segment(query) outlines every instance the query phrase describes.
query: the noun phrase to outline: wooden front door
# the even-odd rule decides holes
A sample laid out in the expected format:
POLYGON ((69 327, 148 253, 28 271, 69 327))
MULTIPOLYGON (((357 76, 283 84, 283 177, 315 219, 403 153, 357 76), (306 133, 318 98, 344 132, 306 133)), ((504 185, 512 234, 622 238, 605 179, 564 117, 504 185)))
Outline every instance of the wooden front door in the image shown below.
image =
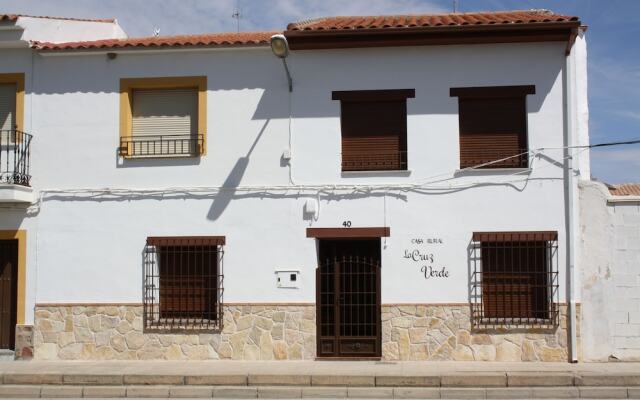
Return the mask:
POLYGON ((319 266, 316 272, 317 296, 317 324, 318 328, 317 351, 318 357, 381 357, 380 269, 381 265, 380 248, 380 239, 366 239, 319 240, 319 266))
POLYGON ((14 349, 15 345, 15 330, 17 319, 17 295, 18 267, 17 263, 18 259, 18 240, 0 240, 0 349, 14 349))

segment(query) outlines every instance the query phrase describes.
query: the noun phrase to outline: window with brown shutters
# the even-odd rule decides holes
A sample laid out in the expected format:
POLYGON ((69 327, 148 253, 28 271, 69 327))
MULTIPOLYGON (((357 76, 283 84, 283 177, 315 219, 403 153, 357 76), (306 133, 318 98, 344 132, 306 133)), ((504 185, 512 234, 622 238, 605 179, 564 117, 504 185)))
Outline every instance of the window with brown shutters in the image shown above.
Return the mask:
POLYGON ((341 137, 342 171, 366 171, 407 170, 407 118, 406 99, 415 97, 415 90, 411 89, 398 90, 334 91, 332 99, 341 101, 341 137))
POLYGON ((460 158, 460 168, 474 167, 479 168, 528 168, 527 119, 526 95, 535 93, 535 86, 502 86, 493 87, 452 88, 450 94, 459 98, 460 158))
POLYGON ((194 330, 220 330, 222 326, 222 294, 223 290, 222 257, 225 237, 148 237, 145 251, 144 274, 145 278, 144 293, 144 311, 145 329, 167 331, 194 330))
POLYGON ((558 292, 557 251, 557 232, 477 232, 473 234, 471 260, 473 267, 471 295, 472 319, 475 327, 487 327, 511 325, 518 326, 555 326, 558 321, 557 300, 558 292))

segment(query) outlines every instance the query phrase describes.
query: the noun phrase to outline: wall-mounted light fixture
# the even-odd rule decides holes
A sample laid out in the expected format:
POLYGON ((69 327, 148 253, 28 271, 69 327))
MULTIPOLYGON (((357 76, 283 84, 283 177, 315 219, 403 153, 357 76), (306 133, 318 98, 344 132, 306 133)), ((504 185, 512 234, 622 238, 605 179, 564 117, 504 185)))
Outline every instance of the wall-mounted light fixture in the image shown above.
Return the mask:
POLYGON ((117 53, 113 52, 108 52, 107 55, 107 57, 109 60, 113 60, 117 58, 117 53))
POLYGON ((282 60, 288 80, 288 84, 289 92, 292 92, 292 79, 286 62, 286 58, 289 54, 289 46, 286 37, 282 34, 276 34, 271 37, 270 43, 273 54, 282 60))

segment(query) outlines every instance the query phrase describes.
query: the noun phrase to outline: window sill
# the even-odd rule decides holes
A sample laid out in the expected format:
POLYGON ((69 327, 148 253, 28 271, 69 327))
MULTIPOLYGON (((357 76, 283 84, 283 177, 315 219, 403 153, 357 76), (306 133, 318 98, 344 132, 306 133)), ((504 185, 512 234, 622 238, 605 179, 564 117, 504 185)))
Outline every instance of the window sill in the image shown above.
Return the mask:
POLYGON ((532 171, 532 168, 528 167, 523 168, 487 168, 465 169, 458 169, 454 172, 454 176, 477 175, 508 175, 516 173, 525 174, 529 175, 532 171))
POLYGON ((376 177, 407 177, 411 175, 412 171, 410 170, 372 170, 370 171, 341 171, 341 177, 346 178, 376 177))

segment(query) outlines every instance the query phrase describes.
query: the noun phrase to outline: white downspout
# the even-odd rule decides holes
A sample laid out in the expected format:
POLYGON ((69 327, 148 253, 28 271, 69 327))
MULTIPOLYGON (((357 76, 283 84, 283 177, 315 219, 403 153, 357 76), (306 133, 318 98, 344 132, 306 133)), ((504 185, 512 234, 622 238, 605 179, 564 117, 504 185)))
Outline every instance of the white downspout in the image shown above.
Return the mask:
POLYGON ((569 343, 570 343, 569 353, 570 361, 574 363, 578 362, 577 346, 577 328, 576 295, 576 257, 575 250, 578 243, 576 236, 575 192, 574 175, 574 148, 574 132, 576 124, 575 97, 576 92, 575 75, 575 61, 574 63, 575 52, 572 52, 566 56, 565 94, 566 137, 566 168, 567 212, 566 222, 568 230, 568 237, 566 238, 569 266, 567 288, 567 295, 569 304, 568 317, 568 326, 570 337, 569 343))

